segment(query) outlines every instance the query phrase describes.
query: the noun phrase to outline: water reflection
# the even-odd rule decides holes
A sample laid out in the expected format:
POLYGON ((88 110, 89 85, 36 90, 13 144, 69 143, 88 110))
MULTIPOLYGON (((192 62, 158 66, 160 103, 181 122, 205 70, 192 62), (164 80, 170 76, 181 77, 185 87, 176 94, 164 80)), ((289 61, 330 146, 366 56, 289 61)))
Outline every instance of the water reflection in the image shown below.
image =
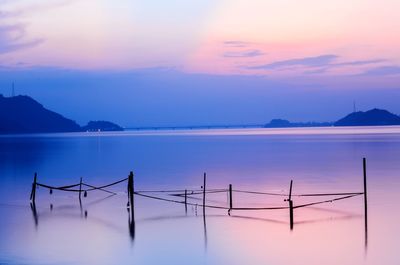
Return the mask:
MULTIPOLYGON (((57 137, 16 138, 12 139, 0 138, 0 215, 0 262, 42 264, 124 264, 128 263, 147 264, 242 264, 326 264, 330 265, 341 264, 398 264, 398 254, 400 213, 393 211, 399 198, 400 146, 400 134, 317 135, 313 129, 313 135, 269 135, 265 133, 250 132, 244 135, 237 131, 233 134, 221 132, 208 136, 200 135, 136 136, 127 134, 93 138, 80 135, 57 137), (137 190, 158 187, 164 189, 197 187, 199 173, 206 169, 209 174, 209 187, 227 187, 229 182, 244 189, 280 192, 288 188, 290 179, 295 179, 295 192, 312 191, 358 191, 362 185, 362 168, 359 163, 364 156, 369 157, 369 214, 363 214, 362 196, 348 201, 294 210, 294 228, 290 233, 289 210, 253 213, 232 211, 230 217, 223 211, 208 210, 201 215, 201 194, 194 206, 173 205, 150 201, 135 197, 135 219, 126 204, 126 188, 121 186, 113 190, 118 194, 105 198, 100 194, 90 193, 86 199, 83 195, 80 205, 77 196, 54 191, 49 200, 48 192, 38 192, 36 205, 27 203, 32 181, 32 172, 39 171, 41 182, 67 184, 81 175, 90 183, 100 183, 126 176, 127 170, 135 169, 137 190), (33 151, 24 158, 24 154, 31 146, 33 151), (294 255, 281 255, 289 251, 294 255), (75 260, 72 255, 80 256, 75 260)), ((263 197, 252 200, 254 207, 269 204, 269 198, 263 197)), ((235 207, 247 206, 247 202, 235 194, 235 207)), ((228 201, 225 197, 214 201, 226 206, 228 201)), ((207 194, 207 200, 214 203, 213 198, 207 194)), ((288 206, 280 199, 279 204, 288 206)), ((300 203, 296 196, 295 205, 300 203)))
POLYGON ((365 250, 367 253, 368 243, 368 217, 365 211, 364 220, 364 225, 365 231, 364 229, 365 241, 365 250))
POLYGON ((207 231, 206 216, 206 211, 204 206, 203 209, 203 217, 202 215, 203 220, 204 236, 204 246, 206 252, 207 250, 207 241, 208 243, 207 235, 207 231))
MULTIPOLYGON (((306 208, 310 211, 325 213, 330 213, 340 215, 335 217, 315 217, 315 214, 310 214, 304 215, 303 210, 289 211, 289 218, 284 221, 277 219, 267 218, 265 213, 258 214, 255 216, 240 216, 235 213, 239 210, 234 210, 235 214, 208 214, 206 211, 207 202, 220 203, 231 203, 224 199, 225 194, 217 193, 207 195, 209 201, 206 201, 205 190, 203 188, 202 197, 203 202, 201 219, 202 217, 203 239, 204 243, 203 248, 206 254, 208 251, 208 240, 207 217, 217 218, 231 218, 240 220, 259 221, 275 225, 280 225, 289 226, 291 231, 293 230, 293 224, 297 225, 295 231, 299 225, 314 224, 320 224, 318 223, 355 219, 363 216, 352 212, 352 211, 311 206, 306 208), (302 220, 303 216, 312 217, 306 220, 302 220), (292 221, 294 213, 296 217, 296 221, 292 221), (301 216, 298 220, 297 216, 301 216)), ((50 214, 47 212, 37 213, 35 202, 31 203, 31 210, 34 220, 36 231, 39 223, 39 217, 45 217, 49 218, 56 216, 53 211, 57 212, 59 216, 78 219, 88 219, 88 207, 92 207, 97 205, 107 211, 107 207, 104 207, 111 198, 116 197, 125 201, 125 194, 122 196, 117 196, 115 192, 111 192, 112 194, 107 197, 93 198, 89 201, 78 196, 79 208, 79 215, 73 214, 69 214, 67 211, 78 208, 70 204, 62 204, 56 207, 50 202, 50 214)), ((136 222, 135 220, 133 199, 129 198, 133 202, 128 204, 126 209, 128 213, 128 229, 122 233, 128 232, 131 243, 134 244, 136 237, 136 222)), ((138 221, 145 224, 151 221, 190 219, 189 217, 198 218, 197 213, 197 204, 195 204, 196 209, 195 216, 188 216, 186 202, 185 205, 185 213, 181 215, 172 215, 168 214, 150 218, 143 218, 138 221)), ((91 224, 95 223, 108 227, 115 228, 115 225, 98 217, 90 217, 91 224)), ((367 221, 367 215, 364 215, 365 219, 365 254, 367 250, 367 240, 368 236, 367 221)), ((291 200, 291 188, 289 188, 289 198, 285 201, 291 200)), ((200 198, 190 196, 190 198, 196 201, 200 198)), ((244 198, 237 198, 239 203, 244 198)), ((171 196, 176 196, 176 194, 171 194, 171 196)), ((180 208, 180 211, 184 210, 180 208)))
POLYGON ((135 238, 135 223, 134 216, 129 214, 128 216, 128 220, 129 234, 132 242, 134 242, 135 238))
POLYGON ((34 221, 35 227, 37 230, 39 220, 38 217, 38 216, 35 203, 33 201, 32 203, 31 201, 30 206, 32 213, 34 221))
POLYGON ((79 201, 80 211, 80 215, 82 219, 83 216, 83 208, 82 204, 81 197, 79 197, 79 201))
MULTIPOLYGON (((196 231, 196 223, 201 224, 195 220, 201 221, 202 225, 202 234, 193 233, 189 238, 193 241, 203 241, 203 244, 197 246, 208 255, 214 251, 215 244, 218 244, 221 231, 227 229, 236 235, 244 235, 249 232, 251 234, 258 229, 260 235, 273 240, 278 234, 282 234, 289 225, 289 219, 280 220, 279 215, 283 214, 283 211, 274 218, 267 218, 271 213, 260 213, 254 216, 248 215, 241 216, 234 210, 230 217, 223 211, 212 211, 204 210, 202 215, 187 214, 181 207, 177 207, 178 213, 173 210, 168 210, 169 204, 165 205, 161 203, 159 208, 144 207, 146 203, 138 202, 139 210, 136 215, 141 216, 139 220, 132 219, 131 212, 120 211, 126 214, 119 216, 112 216, 111 222, 102 218, 110 210, 107 198, 102 198, 95 201, 86 203, 84 199, 78 207, 78 201, 74 207, 74 203, 66 204, 54 205, 52 211, 47 207, 40 212, 36 211, 36 205, 31 205, 32 216, 34 217, 35 228, 39 222, 43 223, 38 234, 41 237, 46 235, 52 229, 57 229, 57 226, 63 225, 65 219, 73 219, 79 221, 79 226, 74 227, 78 229, 77 234, 83 233, 77 240, 84 240, 84 230, 90 227, 99 227, 93 231, 99 231, 100 238, 105 232, 109 228, 129 236, 131 244, 126 244, 138 249, 137 251, 142 250, 142 246, 147 241, 148 244, 154 244, 160 240, 163 241, 164 236, 161 230, 170 230, 174 233, 180 233, 180 224, 186 223, 190 226, 189 230, 196 231), (86 211, 88 205, 98 205, 97 210, 103 212, 103 215, 96 214, 92 214, 86 218, 82 218, 82 212, 86 211), (127 218, 128 226, 119 227, 115 225, 121 217, 127 218), (161 208, 165 208, 156 216, 146 217, 145 211, 154 212, 158 212, 161 208), (219 231, 215 230, 218 223, 224 223, 228 228, 223 228, 219 231), (136 223, 140 223, 141 230, 138 235, 136 223), (229 228, 233 224, 238 224, 235 228, 229 228), (266 230, 272 229, 277 231, 262 232, 266 230), (76 213, 70 211, 74 209, 78 210, 76 213), (207 226, 211 222, 211 230, 207 226), (51 225, 53 222, 55 226, 51 225)), ((341 229, 338 221, 348 221, 354 219, 360 219, 362 215, 345 211, 336 211, 342 216, 332 217, 324 217, 312 218, 316 215, 321 216, 330 212, 330 209, 319 208, 295 211, 296 220, 294 229, 292 233, 294 235, 308 227, 318 226, 323 223, 327 223, 330 230, 341 229), (322 214, 305 214, 306 210, 310 212, 314 211, 322 214)), ((175 241, 180 239, 176 237, 163 242, 167 245, 175 241)), ((356 243, 360 238, 356 235, 351 240, 356 243)), ((114 205, 117 203, 114 199, 111 203, 114 205)), ((91 242, 96 239, 86 238, 91 242)), ((362 223, 358 221, 358 226, 362 223)), ((260 239, 255 239, 256 243, 260 239)), ((116 206, 122 210, 120 206, 116 206)))
MULTIPOLYGON (((49 206, 50 212, 48 213, 44 212, 38 213, 35 202, 30 202, 30 207, 31 211, 34 221, 35 228, 37 229, 39 224, 39 217, 51 218, 54 216, 52 211, 57 211, 58 216, 62 216, 64 217, 68 216, 69 218, 88 219, 88 211, 85 207, 93 206, 101 203, 115 196, 114 194, 103 198, 99 198, 93 201, 84 204, 82 199, 78 196, 79 206, 79 210, 80 214, 78 215, 70 214, 67 212, 65 212, 75 208, 72 204, 67 204, 61 205, 54 207, 53 203, 50 203, 50 208, 49 206)), ((135 221, 133 211, 130 211, 130 207, 127 208, 128 216, 128 229, 130 238, 131 238, 132 243, 135 239, 135 221)), ((115 225, 111 225, 106 221, 102 220, 97 217, 93 217, 89 220, 98 223, 104 224, 108 227, 112 227, 115 225)))

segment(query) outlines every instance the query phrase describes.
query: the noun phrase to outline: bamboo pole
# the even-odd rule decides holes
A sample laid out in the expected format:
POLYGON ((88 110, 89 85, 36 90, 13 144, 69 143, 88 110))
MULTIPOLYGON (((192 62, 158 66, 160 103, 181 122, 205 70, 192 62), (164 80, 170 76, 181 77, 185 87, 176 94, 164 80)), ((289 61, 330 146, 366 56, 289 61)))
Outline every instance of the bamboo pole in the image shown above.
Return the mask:
POLYGON ((185 189, 185 195, 184 199, 185 209, 185 213, 187 213, 187 189, 185 189))
POLYGON ((367 217, 367 182, 366 165, 366 158, 363 158, 363 179, 364 183, 362 184, 364 184, 363 189, 364 187, 364 203, 365 217, 367 217))
POLYGON ((290 183, 289 196, 288 200, 289 204, 289 208, 290 220, 290 228, 292 231, 294 222, 293 209, 293 201, 291 199, 292 191, 292 187, 293 181, 292 179, 290 183))
POLYGON ((131 171, 129 175, 128 182, 128 193, 129 195, 130 207, 132 218, 133 220, 134 214, 134 175, 132 171, 131 171))
POLYGON ((229 184, 229 207, 228 214, 229 216, 231 212, 233 207, 232 188, 232 184, 229 184))
POLYGON ((204 173, 203 178, 203 214, 205 214, 205 204, 206 196, 205 198, 206 194, 206 173, 204 173))
POLYGON ((363 179, 364 197, 364 215, 365 233, 365 246, 367 246, 367 233, 368 227, 367 210, 367 181, 366 164, 366 158, 363 158, 363 179))

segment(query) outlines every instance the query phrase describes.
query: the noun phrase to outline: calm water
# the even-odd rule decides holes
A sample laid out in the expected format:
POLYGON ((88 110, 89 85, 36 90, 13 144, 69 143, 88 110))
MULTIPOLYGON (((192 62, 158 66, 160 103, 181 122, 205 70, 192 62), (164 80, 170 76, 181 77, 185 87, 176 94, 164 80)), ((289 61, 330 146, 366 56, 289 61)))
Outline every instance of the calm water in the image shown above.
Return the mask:
MULTIPOLYGON (((228 264, 400 264, 398 249, 400 242, 400 213, 398 205, 400 198, 400 127, 382 128, 336 128, 221 130, 154 132, 134 132, 91 134, 57 134, 26 136, 0 136, 0 264, 228 264), (294 180, 293 193, 338 192, 357 192, 363 190, 362 157, 367 157, 368 179, 368 224, 367 243, 364 222, 364 205, 362 196, 331 203, 296 209, 294 213, 294 230, 289 230, 289 210, 259 211, 233 211, 229 217, 226 210, 207 209, 205 219, 201 207, 189 206, 186 213, 183 205, 153 200, 135 196, 135 223, 130 220, 127 210, 126 183, 110 188, 118 194, 113 196, 100 192, 90 192, 80 206, 77 194, 55 191, 51 196, 45 188, 37 189, 36 212, 30 208, 29 197, 34 172, 38 172, 38 182, 59 185, 79 182, 81 176, 85 182, 95 185, 103 184, 127 177, 130 170, 135 172, 135 190, 162 189, 200 189, 203 173, 207 171, 207 188, 227 188, 231 182, 234 189, 266 191, 287 194, 290 180, 294 180)), ((235 192, 233 197, 234 207, 288 206, 283 197, 239 193, 235 192)), ((208 204, 227 206, 227 192, 207 195, 208 204)), ((320 200, 315 198, 294 197, 294 205, 320 200)), ((190 198, 191 202, 201 204, 201 196, 195 195, 190 198)))

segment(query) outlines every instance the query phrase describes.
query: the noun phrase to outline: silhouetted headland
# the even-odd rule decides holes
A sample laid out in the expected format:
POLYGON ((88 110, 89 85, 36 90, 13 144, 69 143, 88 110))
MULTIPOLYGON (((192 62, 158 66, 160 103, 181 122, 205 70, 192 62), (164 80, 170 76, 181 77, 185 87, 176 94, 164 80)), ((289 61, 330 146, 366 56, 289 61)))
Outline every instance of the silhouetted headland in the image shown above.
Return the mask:
POLYGON ((267 128, 279 128, 302 127, 318 127, 341 126, 381 126, 396 125, 400 125, 400 117, 386 110, 378 109, 376 108, 365 112, 361 111, 351 113, 335 122, 291 122, 287 120, 281 119, 274 119, 263 127, 267 128))
POLYGON ((339 120, 334 123, 335 126, 375 126, 396 125, 400 125, 400 117, 386 110, 378 109, 374 108, 374 109, 364 112, 360 111, 354 112, 339 120))
POLYGON ((63 116, 57 113, 47 109, 42 105, 30 97, 21 95, 12 97, 5 97, 0 94, 0 134, 27 133, 43 133, 66 132, 78 132, 85 131, 96 128, 96 131, 104 131, 109 129, 114 131, 119 130, 123 130, 121 127, 113 123, 104 121, 96 122, 89 122, 87 126, 82 127, 74 121, 63 116))
POLYGON ((27 96, 3 97, 5 96, 0 95, 0 133, 28 133, 51 132, 71 132, 80 131, 81 127, 77 123, 72 120, 68 119, 57 113, 44 108, 40 103, 27 96))

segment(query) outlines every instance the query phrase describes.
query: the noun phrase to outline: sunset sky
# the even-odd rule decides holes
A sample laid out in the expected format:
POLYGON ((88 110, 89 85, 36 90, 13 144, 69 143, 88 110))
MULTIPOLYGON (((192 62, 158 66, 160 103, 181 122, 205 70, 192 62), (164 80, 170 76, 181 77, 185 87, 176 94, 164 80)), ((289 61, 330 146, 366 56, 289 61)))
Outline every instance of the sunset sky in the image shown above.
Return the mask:
POLYGON ((360 111, 379 106, 400 114, 400 15, 400 0, 338 0, 334 1, 314 0, 270 0, 184 0, 156 1, 114 0, 0 0, 0 94, 9 95, 12 81, 15 81, 17 93, 30 95, 50 108, 83 124, 90 119, 109 119, 125 125, 169 125, 233 123, 264 123, 273 118, 284 118, 296 121, 329 121, 337 119, 351 111, 354 99, 360 111))

